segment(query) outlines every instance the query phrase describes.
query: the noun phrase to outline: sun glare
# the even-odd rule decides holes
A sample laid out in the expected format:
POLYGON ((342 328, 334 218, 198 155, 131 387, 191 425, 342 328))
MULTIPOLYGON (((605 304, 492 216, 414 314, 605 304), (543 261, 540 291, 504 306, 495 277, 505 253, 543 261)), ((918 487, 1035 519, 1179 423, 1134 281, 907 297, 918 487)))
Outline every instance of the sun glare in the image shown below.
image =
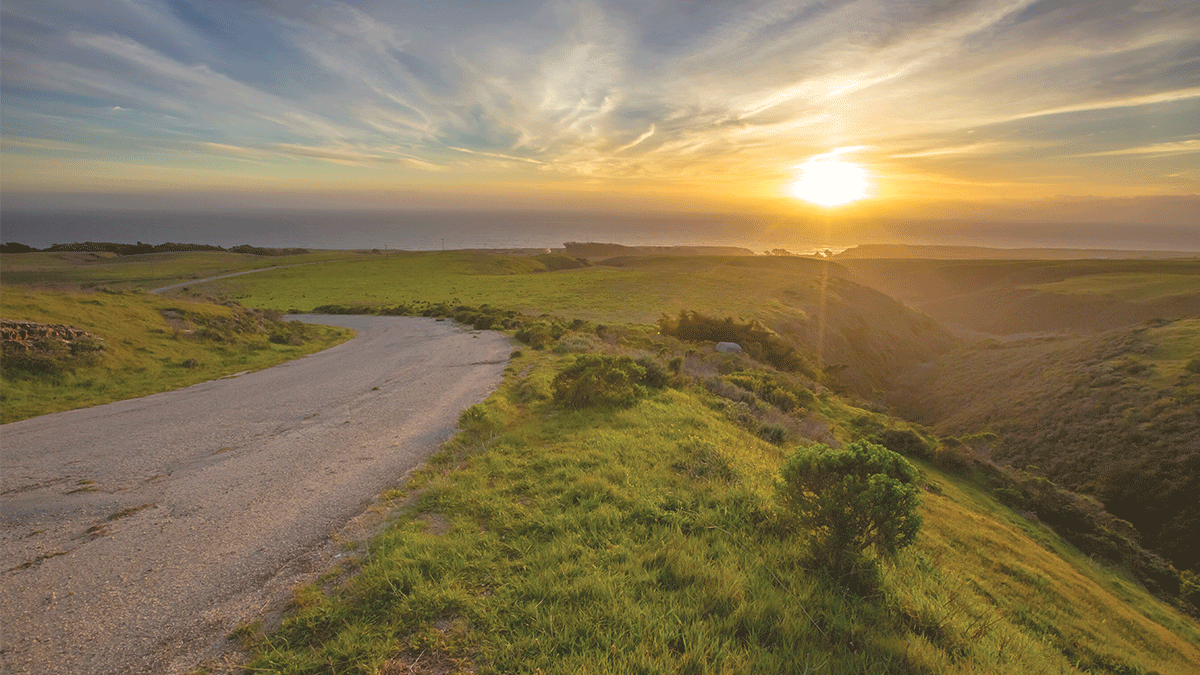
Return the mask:
POLYGON ((824 206, 835 206, 865 198, 868 182, 868 174, 863 168, 851 163, 835 159, 812 159, 802 165, 800 175, 791 188, 792 194, 802 200, 824 206))

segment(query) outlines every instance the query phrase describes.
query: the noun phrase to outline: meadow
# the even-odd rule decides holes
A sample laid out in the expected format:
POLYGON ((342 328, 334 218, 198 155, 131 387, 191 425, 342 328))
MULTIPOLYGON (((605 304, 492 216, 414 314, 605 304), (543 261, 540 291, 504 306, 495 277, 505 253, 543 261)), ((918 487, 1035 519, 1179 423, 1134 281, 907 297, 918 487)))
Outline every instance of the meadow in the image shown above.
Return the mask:
POLYGON ((370 254, 341 251, 319 251, 296 255, 264 256, 230 252, 173 252, 138 255, 119 255, 109 252, 38 252, 3 255, 3 280, 5 285, 46 288, 70 289, 149 290, 194 279, 279 266, 348 259, 370 254))

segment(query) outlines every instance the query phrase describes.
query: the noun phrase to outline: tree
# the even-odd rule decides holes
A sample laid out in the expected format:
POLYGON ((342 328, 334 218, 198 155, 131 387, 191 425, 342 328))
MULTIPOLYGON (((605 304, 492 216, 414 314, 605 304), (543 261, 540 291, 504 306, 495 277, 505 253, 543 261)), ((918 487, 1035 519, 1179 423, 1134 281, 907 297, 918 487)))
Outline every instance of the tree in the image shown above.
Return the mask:
POLYGON ((923 520, 918 512, 920 501, 917 470, 900 455, 870 442, 857 441, 841 449, 834 449, 821 445, 802 448, 787 459, 782 469, 778 492, 785 511, 793 517, 799 529, 810 532, 813 538, 812 554, 817 561, 832 568, 845 570, 857 567, 868 549, 887 558, 914 542, 923 520))

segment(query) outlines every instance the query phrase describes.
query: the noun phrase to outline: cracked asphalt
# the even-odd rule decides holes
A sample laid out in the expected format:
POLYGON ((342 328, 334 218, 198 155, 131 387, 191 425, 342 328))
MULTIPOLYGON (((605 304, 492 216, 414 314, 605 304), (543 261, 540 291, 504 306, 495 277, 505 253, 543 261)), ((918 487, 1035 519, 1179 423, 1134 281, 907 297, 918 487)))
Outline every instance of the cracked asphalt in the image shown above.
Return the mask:
POLYGON ((368 506, 377 494, 392 487, 453 433, 459 412, 493 392, 502 376, 512 344, 500 333, 470 331, 449 322, 407 317, 305 316, 301 320, 353 328, 358 337, 337 347, 269 369, 160 394, 16 422, 0 428, 0 667, 10 673, 187 673, 244 619, 257 615, 293 574, 311 565, 312 553, 368 506))

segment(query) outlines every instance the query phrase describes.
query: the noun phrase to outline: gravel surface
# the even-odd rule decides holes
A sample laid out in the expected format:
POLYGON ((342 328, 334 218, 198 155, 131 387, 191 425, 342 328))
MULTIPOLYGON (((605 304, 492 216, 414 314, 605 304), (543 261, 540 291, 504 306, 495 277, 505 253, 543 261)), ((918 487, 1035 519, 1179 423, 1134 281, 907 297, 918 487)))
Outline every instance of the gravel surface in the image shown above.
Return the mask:
POLYGON ((309 316, 302 320, 354 328, 359 336, 337 347, 272 368, 153 396, 25 420, 0 427, 0 667, 10 673, 169 673, 190 671, 239 622, 263 610, 267 588, 298 569, 339 530, 451 435, 461 410, 485 398, 498 385, 512 345, 499 333, 468 331, 449 322, 401 317, 309 316))

